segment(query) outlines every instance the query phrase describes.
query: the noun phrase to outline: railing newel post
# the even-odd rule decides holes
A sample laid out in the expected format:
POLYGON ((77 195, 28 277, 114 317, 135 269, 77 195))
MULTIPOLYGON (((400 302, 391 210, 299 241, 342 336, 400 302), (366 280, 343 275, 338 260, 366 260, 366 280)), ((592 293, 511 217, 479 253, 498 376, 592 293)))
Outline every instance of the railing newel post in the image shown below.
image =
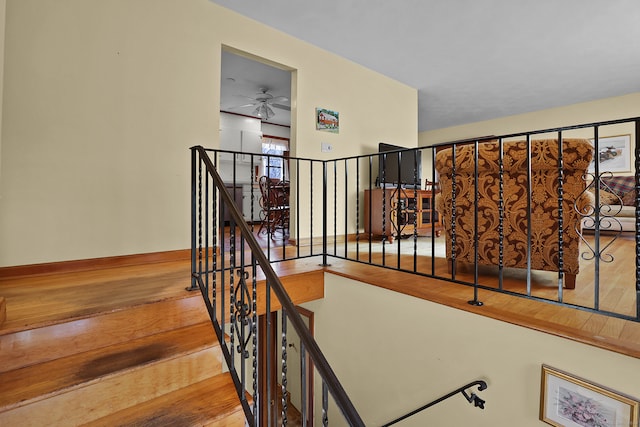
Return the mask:
POLYGON ((322 233, 322 266, 326 267, 331 265, 327 262, 328 254, 327 242, 328 222, 328 180, 327 161, 323 159, 322 163, 323 171, 323 193, 322 191, 323 198, 322 233))

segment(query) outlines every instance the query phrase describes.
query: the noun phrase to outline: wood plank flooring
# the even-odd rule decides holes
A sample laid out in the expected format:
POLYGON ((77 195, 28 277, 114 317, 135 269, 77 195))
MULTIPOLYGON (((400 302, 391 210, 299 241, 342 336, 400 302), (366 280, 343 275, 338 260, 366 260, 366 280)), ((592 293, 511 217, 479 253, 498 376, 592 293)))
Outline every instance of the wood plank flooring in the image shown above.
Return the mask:
MULTIPOLYGON (((467 286, 396 271, 332 257, 328 267, 320 266, 322 259, 319 255, 303 259, 273 263, 278 275, 284 277, 305 272, 326 271, 453 307, 605 348, 635 357, 640 357, 640 323, 479 289, 479 298, 485 305, 477 308, 466 303, 473 297, 473 289, 467 286)), ((92 312, 118 309, 121 305, 184 297, 192 294, 184 289, 190 285, 190 263, 187 259, 142 265, 133 265, 87 271, 44 274, 32 276, 0 278, 0 293, 6 300, 6 322, 0 330, 0 334, 36 325, 44 325, 64 319, 87 316, 92 312)), ((634 241, 630 236, 625 236, 616 241, 610 250, 616 257, 616 263, 601 265, 600 306, 627 314, 633 314, 636 306, 634 273, 635 259, 634 241)), ((564 301, 574 304, 588 305, 593 303, 593 268, 584 266, 579 276, 576 289, 563 291, 564 301)), ((532 295, 554 300, 557 296, 557 273, 534 272, 532 279, 532 295)), ((447 276, 445 259, 420 254, 418 267, 430 271, 432 265, 443 278, 447 276)), ((504 288, 527 292, 522 270, 514 270, 505 275, 504 288)), ((497 286, 496 272, 488 268, 480 271, 480 283, 488 287, 497 286)), ((274 260, 282 247, 293 256, 298 249, 279 242, 272 250, 274 260)), ((414 257, 402 255, 399 261, 404 265, 413 265, 414 257)), ((457 278, 473 279, 473 272, 461 271, 457 278)), ((397 255, 389 253, 388 265, 395 265, 397 255)), ((381 262, 381 254, 374 254, 374 261, 381 262)), ((302 247, 301 251, 310 251, 311 247, 302 247)))
MULTIPOLYGON (((206 322, 132 340, 103 348, 96 349, 6 372, 2 376, 4 390, 12 390, 8 395, 0 391, 0 407, 7 409, 16 404, 50 394, 58 390, 70 388, 101 377, 131 368, 180 355, 189 351, 202 350, 217 345, 211 324, 206 322), (55 376, 48 375, 55 371, 55 376)), ((211 359, 218 364, 211 367, 211 371, 222 370, 221 356, 211 359)))
POLYGON ((84 427, 129 426, 162 427, 167 426, 200 426, 223 427, 236 427, 245 425, 245 415, 238 403, 238 398, 230 374, 223 374, 202 381, 182 389, 174 393, 167 394, 134 407, 128 408, 84 425, 84 427), (211 413, 218 414, 225 414, 218 419, 211 419, 211 413), (203 396, 216 396, 216 399, 203 399, 203 396), (230 411, 234 411, 232 415, 228 415, 230 411))

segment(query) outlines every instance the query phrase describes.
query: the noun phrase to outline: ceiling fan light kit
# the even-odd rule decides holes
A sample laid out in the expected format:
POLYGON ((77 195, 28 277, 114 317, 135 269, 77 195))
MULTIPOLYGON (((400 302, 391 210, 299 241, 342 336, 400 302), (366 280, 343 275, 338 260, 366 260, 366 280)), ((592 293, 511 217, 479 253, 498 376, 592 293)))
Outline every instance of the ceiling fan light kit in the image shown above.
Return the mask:
POLYGON ((266 102, 262 102, 253 112, 254 115, 258 115, 260 117, 264 120, 267 120, 275 115, 275 112, 268 106, 266 102))

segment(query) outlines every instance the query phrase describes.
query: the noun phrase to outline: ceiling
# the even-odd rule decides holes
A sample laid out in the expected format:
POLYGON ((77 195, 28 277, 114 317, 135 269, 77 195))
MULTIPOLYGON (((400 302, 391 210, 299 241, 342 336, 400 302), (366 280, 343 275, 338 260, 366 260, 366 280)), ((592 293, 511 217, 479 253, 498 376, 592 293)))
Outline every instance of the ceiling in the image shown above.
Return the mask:
POLYGON ((631 93, 640 91, 640 0, 405 0, 400 2, 384 0, 326 0, 312 4, 297 0, 211 0, 218 4, 418 89, 419 107, 419 131, 441 128, 631 93))
POLYGON ((255 112, 257 104, 256 97, 261 98, 262 92, 266 91, 274 97, 271 107, 275 115, 262 122, 290 126, 290 112, 281 107, 290 107, 291 87, 291 72, 279 69, 227 51, 223 51, 221 61, 221 111, 257 117, 255 112))

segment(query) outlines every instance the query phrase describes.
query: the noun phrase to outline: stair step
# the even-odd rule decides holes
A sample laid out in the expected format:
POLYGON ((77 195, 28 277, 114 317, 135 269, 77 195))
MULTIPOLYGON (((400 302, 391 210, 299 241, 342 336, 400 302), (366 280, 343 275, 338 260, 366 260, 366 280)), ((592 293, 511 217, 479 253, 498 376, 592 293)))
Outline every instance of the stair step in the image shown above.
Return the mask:
POLYGON ((78 425, 174 391, 178 389, 220 374, 222 370, 222 357, 211 323, 201 323, 110 346, 85 352, 0 374, 0 425, 78 425))
POLYGON ((139 305, 96 315, 87 318, 75 319, 30 330, 9 332, 0 330, 0 373, 68 356, 75 353, 85 352, 115 344, 123 343, 146 336, 186 326, 209 321, 207 310, 199 293, 192 296, 139 305))
POLYGON ((224 373, 148 401, 85 424, 84 427, 138 426, 150 427, 184 426, 245 427, 245 417, 232 380, 230 374, 224 373))

